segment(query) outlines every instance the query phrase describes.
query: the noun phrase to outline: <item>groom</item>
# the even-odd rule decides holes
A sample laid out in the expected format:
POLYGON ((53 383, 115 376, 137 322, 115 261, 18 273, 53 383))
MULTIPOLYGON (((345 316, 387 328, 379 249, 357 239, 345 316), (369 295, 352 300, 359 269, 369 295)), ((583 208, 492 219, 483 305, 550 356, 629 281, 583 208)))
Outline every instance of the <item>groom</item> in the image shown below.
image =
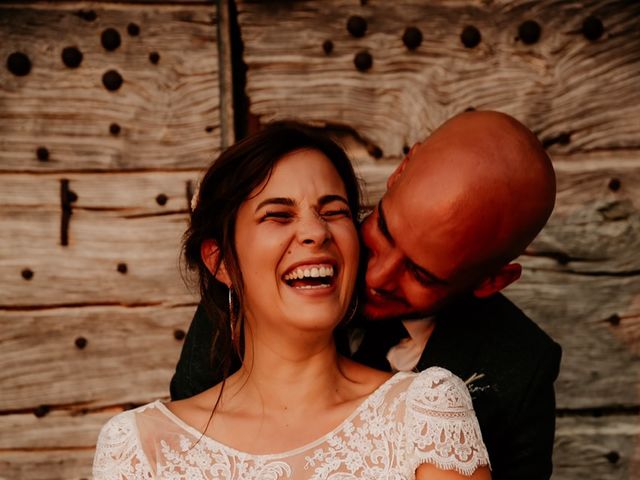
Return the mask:
MULTIPOLYGON (((553 384, 558 374, 561 348, 498 291, 520 278, 521 266, 512 262, 542 229, 552 210, 555 198, 555 178, 551 163, 536 137, 515 119, 497 112, 466 112, 446 122, 425 141, 414 146, 388 180, 386 194, 360 227, 367 260, 363 311, 367 321, 358 322, 347 347, 354 359, 377 368, 399 370, 422 370, 435 365, 449 369, 459 377, 470 380, 469 388, 491 461, 493 480, 537 480, 550 478, 555 421, 555 400, 553 384)), ((207 375, 213 328, 200 307, 190 327, 170 390, 174 400, 193 395, 217 383, 207 375)))

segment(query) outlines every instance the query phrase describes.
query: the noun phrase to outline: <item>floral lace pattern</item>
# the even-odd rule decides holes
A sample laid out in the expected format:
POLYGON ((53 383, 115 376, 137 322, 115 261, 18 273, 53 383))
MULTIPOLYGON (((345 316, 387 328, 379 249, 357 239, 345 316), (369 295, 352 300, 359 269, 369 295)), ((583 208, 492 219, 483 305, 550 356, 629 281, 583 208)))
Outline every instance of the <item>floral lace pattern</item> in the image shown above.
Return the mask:
POLYGON ((478 466, 490 464, 467 388, 462 381, 446 370, 435 367, 418 374, 404 372, 398 373, 376 390, 345 420, 335 429, 316 441, 288 452, 265 455, 255 455, 235 450, 201 434, 174 415, 159 401, 115 416, 101 430, 94 462, 94 478, 112 480, 157 478, 175 480, 285 480, 412 479, 421 463, 431 463, 442 469, 455 470, 464 475, 471 475, 478 466))

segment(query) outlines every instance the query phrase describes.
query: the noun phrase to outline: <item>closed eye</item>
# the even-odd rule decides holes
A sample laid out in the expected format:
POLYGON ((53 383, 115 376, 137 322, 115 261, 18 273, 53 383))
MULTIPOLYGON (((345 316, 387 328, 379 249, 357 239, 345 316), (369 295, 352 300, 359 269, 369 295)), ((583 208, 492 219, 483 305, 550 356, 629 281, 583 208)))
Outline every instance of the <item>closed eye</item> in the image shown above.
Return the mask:
POLYGON ((321 213, 322 218, 351 218, 351 213, 349 209, 345 208, 343 209, 327 210, 321 213))
POLYGON ((282 211, 267 211, 260 219, 261 222, 265 221, 270 220, 280 223, 286 223, 291 220, 293 216, 290 212, 282 211))

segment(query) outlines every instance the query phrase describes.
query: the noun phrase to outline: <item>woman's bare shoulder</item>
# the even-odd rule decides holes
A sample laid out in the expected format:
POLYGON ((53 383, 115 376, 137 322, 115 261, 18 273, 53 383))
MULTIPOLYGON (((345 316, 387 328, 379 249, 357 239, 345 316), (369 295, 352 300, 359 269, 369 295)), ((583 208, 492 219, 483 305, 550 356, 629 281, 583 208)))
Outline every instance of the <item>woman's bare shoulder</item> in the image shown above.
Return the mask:
POLYGON ((354 361, 345 357, 341 357, 339 362, 340 370, 343 372, 344 376, 358 386, 357 388, 362 390, 363 395, 370 394, 394 375, 391 373, 375 369, 354 361))

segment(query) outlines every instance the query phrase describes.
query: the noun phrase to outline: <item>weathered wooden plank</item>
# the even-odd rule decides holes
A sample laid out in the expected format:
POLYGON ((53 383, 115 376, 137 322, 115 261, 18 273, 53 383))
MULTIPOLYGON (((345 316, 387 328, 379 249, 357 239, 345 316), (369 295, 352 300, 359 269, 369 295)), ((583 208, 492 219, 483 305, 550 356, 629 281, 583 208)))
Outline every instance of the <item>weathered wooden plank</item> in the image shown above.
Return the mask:
POLYGON ((0 478, 4 480, 87 480, 92 478, 91 470, 94 448, 78 450, 58 450, 31 452, 27 451, 10 451, 0 452, 0 478))
POLYGON ((640 419, 636 416, 614 415, 600 418, 580 417, 562 417, 557 419, 555 448, 554 449, 554 469, 553 480, 595 479, 603 480, 628 480, 637 478, 637 473, 640 466, 640 445, 637 440, 640 436, 640 419))
MULTIPOLYGON (((29 312, 5 311, 0 314, 3 352, 0 362, 3 393, 0 410, 33 408, 41 404, 74 404, 84 402, 100 405, 124 402, 141 403, 165 392, 179 349, 172 337, 174 328, 186 329, 194 311, 193 306, 176 309, 107 307, 75 309, 57 309, 29 312), (73 343, 79 336, 88 339, 88 346, 81 351, 73 343), (86 368, 76 371, 79 360, 86 368)), ((525 263, 524 278, 508 289, 507 294, 563 346, 564 352, 561 374, 557 384, 558 407, 565 409, 600 408, 614 405, 633 406, 640 402, 638 389, 628 387, 637 384, 640 376, 640 279, 587 276, 530 268, 525 263)))
POLYGON ((322 124, 338 125, 353 129, 367 145, 379 147, 378 156, 400 158, 403 148, 424 137, 447 118, 470 107, 504 111, 521 120, 552 145, 553 152, 569 152, 638 147, 640 128, 640 91, 636 86, 640 71, 640 30, 636 28, 640 5, 636 2, 597 0, 576 3, 556 1, 462 2, 453 0, 427 3, 419 1, 371 2, 365 5, 346 0, 315 2, 281 2, 239 1, 238 8, 247 72, 247 90, 252 112, 263 121, 289 116, 322 124), (532 18, 542 27, 539 42, 528 45, 518 38, 518 25, 532 18), (590 41, 581 33, 583 20, 593 14, 604 23, 604 34, 597 41, 590 41), (401 40, 406 27, 419 27, 424 38, 417 50, 409 50, 401 40), (368 22, 365 36, 354 38, 345 27, 351 15, 360 15, 368 22), (474 48, 465 48, 460 39, 464 27, 474 25, 481 34, 481 42, 474 48), (368 51, 373 59, 372 67, 364 73, 355 69, 354 56, 360 51, 368 51), (326 40, 332 41, 329 55, 322 48, 326 40))
POLYGON ((30 58, 32 67, 29 75, 15 76, 6 68, 0 69, 0 169, 12 171, 108 170, 195 167, 208 163, 221 148, 221 132, 218 55, 216 33, 217 11, 213 5, 166 6, 158 5, 92 4, 95 19, 90 22, 77 13, 85 7, 76 3, 56 5, 49 3, 33 5, 3 5, 0 9, 0 57, 5 59, 15 52, 22 52, 30 58), (65 47, 76 47, 82 54, 82 63, 76 68, 67 67, 60 58, 65 47), (101 35, 108 27, 119 32, 120 46, 111 52, 101 46, 101 35), (119 90, 109 91, 103 85, 103 75, 110 70, 117 71, 124 80, 119 90), (38 160, 37 148, 47 148, 46 160, 38 160), (128 27, 132 22, 140 28, 137 35, 128 34, 128 27), (159 55, 154 64, 152 55, 155 51, 159 55))
POLYGON ((75 193, 77 198, 72 205, 73 210, 117 211, 124 216, 163 214, 174 211, 187 211, 192 193, 195 189, 203 170, 188 170, 182 171, 115 172, 103 173, 48 173, 44 174, 22 173, 8 173, 0 174, 0 207, 5 208, 37 208, 56 209, 61 207, 60 192, 61 180, 65 179, 69 181, 69 189, 75 193))
POLYGON ((169 381, 174 371, 182 344, 181 340, 195 310, 195 305, 173 308, 143 307, 132 308, 110 307, 61 308, 27 312, 0 311, 0 342, 3 346, 0 358, 0 382, 2 389, 0 400, 0 411, 12 411, 36 408, 41 405, 80 405, 95 407, 129 403, 140 404, 168 396, 169 381))
POLYGON ((173 304, 194 301, 180 277, 179 265, 181 237, 186 227, 185 214, 130 218, 112 212, 74 211, 70 221, 68 246, 61 246, 61 211, 48 209, 27 210, 21 209, 4 209, 0 216, 3 227, 0 231, 0 244, 2 248, 0 259, 0 307, 50 306, 70 304, 112 303, 131 304, 173 304), (31 270, 32 275, 22 276, 25 269, 31 270))
POLYGON ((23 413, 0 415, 0 430, 3 434, 0 438, 0 451, 7 450, 28 450, 65 449, 90 449, 95 447, 100 428, 115 414, 123 410, 122 408, 114 408, 107 411, 84 413, 78 409, 71 409, 53 410, 40 418, 30 413, 23 413))
POLYGON ((528 257, 524 256, 519 259, 524 267, 523 278, 506 289, 506 295, 533 319, 563 347, 563 354, 561 370, 556 386, 558 409, 577 409, 612 406, 636 406, 640 404, 640 392, 637 387, 640 381, 640 275, 627 276, 576 274, 558 271, 555 260, 536 258, 531 263, 528 257))

